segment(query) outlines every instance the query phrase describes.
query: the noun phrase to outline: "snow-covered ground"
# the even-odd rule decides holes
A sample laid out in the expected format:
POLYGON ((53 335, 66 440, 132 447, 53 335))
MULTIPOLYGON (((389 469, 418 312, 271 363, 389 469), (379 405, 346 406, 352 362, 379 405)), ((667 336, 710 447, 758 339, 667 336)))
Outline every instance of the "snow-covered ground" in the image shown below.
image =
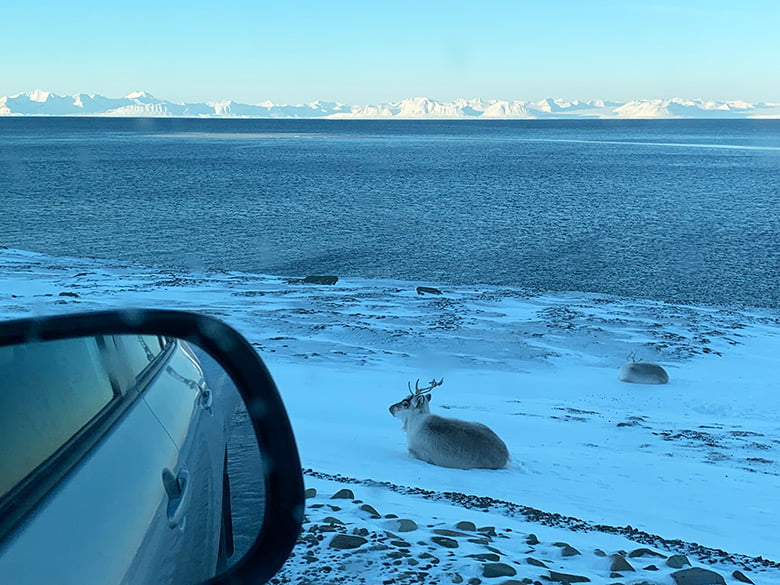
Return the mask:
POLYGON ((735 569, 757 583, 780 583, 780 312, 768 310, 686 306, 584 293, 539 294, 515 289, 484 286, 446 287, 441 295, 417 294, 415 287, 437 283, 341 279, 335 286, 299 284, 284 278, 237 273, 182 272, 87 259, 60 258, 6 249, 0 250, 0 318, 122 307, 162 307, 201 311, 231 323, 257 347, 280 388, 296 433, 308 487, 314 488, 301 543, 280 577, 286 582, 468 582, 476 577, 490 584, 512 579, 573 581, 555 573, 578 575, 600 583, 619 572, 625 582, 674 583, 669 559, 635 551, 644 548, 667 557, 682 553, 692 565, 716 571, 732 584, 735 569), (388 406, 404 397, 408 381, 445 377, 445 385, 433 391, 432 412, 489 424, 507 443, 512 459, 507 469, 462 471, 436 467, 409 457, 400 422, 389 415, 388 406), (662 364, 670 374, 669 385, 649 386, 618 382, 616 374, 629 355, 662 364), (611 570, 621 552, 635 571, 611 570), (353 498, 330 500, 341 488, 353 490, 353 498), (333 542, 334 534, 358 536, 333 542), (360 508, 367 503, 380 514, 360 508))

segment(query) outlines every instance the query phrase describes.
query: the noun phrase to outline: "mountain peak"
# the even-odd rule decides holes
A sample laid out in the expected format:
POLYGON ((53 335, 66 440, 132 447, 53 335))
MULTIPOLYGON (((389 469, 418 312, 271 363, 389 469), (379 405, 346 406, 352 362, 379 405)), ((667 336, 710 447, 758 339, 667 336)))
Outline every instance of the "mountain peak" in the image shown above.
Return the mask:
POLYGON ((126 99, 140 99, 155 100, 156 98, 147 92, 141 90, 137 90, 125 96, 126 99))
POLYGON ((36 102, 40 102, 42 103, 47 101, 52 94, 50 92, 38 89, 37 89, 27 93, 28 98, 32 101, 36 102))

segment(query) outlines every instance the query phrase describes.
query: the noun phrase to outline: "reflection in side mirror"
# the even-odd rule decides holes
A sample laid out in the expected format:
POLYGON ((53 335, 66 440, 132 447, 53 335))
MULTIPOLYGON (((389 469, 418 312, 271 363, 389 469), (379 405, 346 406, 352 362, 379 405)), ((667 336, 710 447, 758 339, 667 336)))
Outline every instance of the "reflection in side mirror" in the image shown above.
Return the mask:
POLYGON ((196 346, 194 352, 203 369, 205 379, 210 392, 228 399, 228 408, 225 412, 227 425, 225 432, 226 444, 226 459, 223 465, 226 471, 224 475, 222 524, 220 533, 225 541, 220 543, 219 571, 233 565, 246 554, 260 532, 266 503, 264 480, 264 473, 267 468, 256 437, 253 431, 251 418, 231 378, 209 354, 196 346))
MULTIPOLYGON (((247 388, 233 376, 242 369, 229 362, 196 336, 173 337, 164 329, 157 333, 146 327, 140 333, 97 328, 92 334, 0 345, 0 548, 0 574, 7 583, 155 583, 193 585, 222 572, 235 578, 255 560, 266 564, 254 570, 272 574, 284 559, 278 549, 270 553, 261 546, 277 511, 266 517, 266 507, 273 504, 279 478, 270 478, 266 451, 258 440, 259 410, 287 420, 283 411, 273 412, 272 403, 256 409, 260 396, 252 396, 255 408, 246 409, 247 388)), ((285 487, 300 492, 300 467, 285 487)), ((269 398, 279 398, 269 378, 269 398)), ((290 434, 288 446, 297 456, 290 434)), ((299 522, 293 513, 287 523, 299 522)), ((295 535, 298 526, 286 527, 295 535)))

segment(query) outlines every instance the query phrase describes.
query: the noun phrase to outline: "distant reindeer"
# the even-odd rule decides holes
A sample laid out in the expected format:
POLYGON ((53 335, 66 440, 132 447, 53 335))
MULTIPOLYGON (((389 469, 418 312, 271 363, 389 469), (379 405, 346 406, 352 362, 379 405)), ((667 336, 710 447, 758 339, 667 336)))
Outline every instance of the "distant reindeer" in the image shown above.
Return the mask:
POLYGON ((443 467, 460 469, 479 468, 497 469, 505 467, 509 458, 509 452, 503 441, 489 428, 483 424, 438 416, 430 413, 429 404, 432 390, 443 384, 443 377, 440 381, 432 380, 428 387, 420 388, 418 379, 413 392, 409 382, 409 396, 403 400, 390 406, 389 411, 393 416, 402 420, 407 437, 409 452, 412 456, 426 462, 443 467))
POLYGON ((633 351, 627 358, 627 363, 622 366, 618 379, 625 382, 645 384, 665 384, 669 382, 669 376, 662 366, 652 363, 640 361, 633 351))

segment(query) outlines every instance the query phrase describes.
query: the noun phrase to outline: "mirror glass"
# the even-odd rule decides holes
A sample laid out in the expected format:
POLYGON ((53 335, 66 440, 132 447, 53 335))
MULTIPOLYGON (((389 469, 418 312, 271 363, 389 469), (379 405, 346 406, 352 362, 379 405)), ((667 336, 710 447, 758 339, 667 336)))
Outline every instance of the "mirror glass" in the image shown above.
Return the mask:
POLYGON ((182 340, 156 335, 99 335, 0 347, 0 529, 0 574, 7 583, 139 583, 192 584, 204 581, 239 560, 255 540, 262 524, 265 506, 263 458, 248 414, 233 380, 208 352, 182 340))

